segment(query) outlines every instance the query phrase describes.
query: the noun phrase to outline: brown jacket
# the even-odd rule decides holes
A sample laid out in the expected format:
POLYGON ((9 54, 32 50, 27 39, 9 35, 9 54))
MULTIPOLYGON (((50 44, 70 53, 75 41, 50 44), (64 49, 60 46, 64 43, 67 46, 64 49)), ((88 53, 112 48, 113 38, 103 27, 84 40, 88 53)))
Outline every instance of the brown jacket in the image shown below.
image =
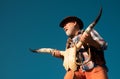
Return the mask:
POLYGON ((91 46, 90 48, 91 50, 91 59, 95 64, 100 65, 106 64, 106 63, 104 55, 104 51, 102 50, 98 50, 95 48, 91 46))

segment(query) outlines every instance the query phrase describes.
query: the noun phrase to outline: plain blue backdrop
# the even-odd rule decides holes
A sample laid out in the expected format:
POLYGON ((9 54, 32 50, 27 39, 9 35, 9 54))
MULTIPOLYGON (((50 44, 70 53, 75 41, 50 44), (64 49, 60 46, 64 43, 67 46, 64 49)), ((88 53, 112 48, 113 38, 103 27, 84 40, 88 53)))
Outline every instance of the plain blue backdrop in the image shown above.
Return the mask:
POLYGON ((65 69, 62 65, 62 60, 54 57, 52 55, 48 54, 37 54, 33 53, 28 50, 30 48, 37 49, 35 48, 49 47, 61 50, 64 50, 67 37, 66 36, 64 32, 59 26, 60 21, 65 17, 68 16, 72 15, 77 16, 83 20, 85 26, 84 29, 93 21, 98 14, 101 4, 103 8, 103 13, 101 18, 95 28, 108 43, 108 48, 105 52, 105 56, 108 68, 109 68, 109 72, 108 73, 109 79, 119 79, 119 70, 120 72, 119 65, 120 67, 119 60, 120 56, 119 49, 120 41, 119 43, 120 37, 119 33, 120 25, 120 8, 119 10, 120 5, 120 1, 118 0, 1 0, 0 3, 0 79, 63 79, 65 73, 65 69))

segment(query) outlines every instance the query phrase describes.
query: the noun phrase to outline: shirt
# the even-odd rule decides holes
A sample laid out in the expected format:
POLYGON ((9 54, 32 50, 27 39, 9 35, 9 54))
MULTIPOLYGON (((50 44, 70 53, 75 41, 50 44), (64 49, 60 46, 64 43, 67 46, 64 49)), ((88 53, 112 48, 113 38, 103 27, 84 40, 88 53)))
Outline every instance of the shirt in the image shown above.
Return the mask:
MULTIPOLYGON (((99 50, 105 50, 107 47, 107 43, 105 41, 99 34, 96 30, 92 30, 90 33, 92 38, 94 38, 92 39, 96 41, 101 45, 101 49, 99 50)), ((89 56, 84 47, 83 45, 79 51, 79 56, 77 57, 82 56, 82 59, 79 59, 83 62, 87 60, 88 60, 89 56)), ((81 66, 81 67, 83 71, 87 70, 92 69, 95 65, 93 61, 89 61, 89 62, 81 66)), ((73 43, 77 44, 80 40, 80 38, 81 34, 79 34, 73 38, 72 39, 73 43)))

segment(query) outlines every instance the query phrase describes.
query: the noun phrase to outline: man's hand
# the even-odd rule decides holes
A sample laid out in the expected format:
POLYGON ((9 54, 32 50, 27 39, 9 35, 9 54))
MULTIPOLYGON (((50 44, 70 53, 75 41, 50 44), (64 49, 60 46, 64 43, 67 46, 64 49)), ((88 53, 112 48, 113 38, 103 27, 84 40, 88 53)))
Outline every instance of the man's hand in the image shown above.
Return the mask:
POLYGON ((87 44, 88 42, 89 44, 92 43, 94 41, 91 36, 90 33, 86 33, 86 31, 80 38, 80 39, 82 42, 87 44))
POLYGON ((55 50, 51 52, 53 56, 57 57, 58 58, 62 58, 63 57, 60 52, 59 50, 55 50))

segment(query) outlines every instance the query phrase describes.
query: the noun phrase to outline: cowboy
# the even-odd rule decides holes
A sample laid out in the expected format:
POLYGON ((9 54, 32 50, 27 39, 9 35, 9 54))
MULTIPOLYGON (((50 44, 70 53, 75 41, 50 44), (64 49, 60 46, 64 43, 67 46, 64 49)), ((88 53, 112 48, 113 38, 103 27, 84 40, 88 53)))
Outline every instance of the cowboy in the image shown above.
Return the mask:
MULTIPOLYGON (((108 69, 107 70, 106 62, 104 56, 104 50, 106 50, 107 46, 107 42, 102 38, 98 32, 94 29, 89 33, 85 33, 83 36, 84 29, 83 31, 83 27, 84 25, 81 19, 75 16, 71 16, 64 18, 60 23, 60 27, 63 28, 63 29, 68 37, 68 39, 66 45, 66 49, 68 49, 72 47, 74 43, 75 44, 76 44, 80 41, 82 41, 83 45, 82 46, 77 52, 76 59, 77 59, 76 61, 78 64, 77 63, 77 70, 73 72, 71 69, 68 69, 64 77, 64 79, 108 79, 107 73, 108 69), (85 61, 89 58, 89 54, 91 55, 90 58, 90 60, 85 64, 81 64, 83 65, 79 64, 80 63, 81 63, 85 61)), ((57 50, 52 52, 53 56, 60 58, 63 58, 59 52, 61 51, 57 50)))

